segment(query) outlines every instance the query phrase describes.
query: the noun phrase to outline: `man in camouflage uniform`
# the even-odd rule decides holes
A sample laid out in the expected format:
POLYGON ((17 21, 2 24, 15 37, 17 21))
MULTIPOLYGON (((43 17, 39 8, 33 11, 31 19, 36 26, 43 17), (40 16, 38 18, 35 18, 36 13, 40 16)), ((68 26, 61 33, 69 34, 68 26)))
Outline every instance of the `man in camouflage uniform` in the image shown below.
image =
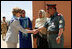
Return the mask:
POLYGON ((5 40, 5 38, 7 30, 7 24, 5 20, 7 18, 3 17, 3 22, 1 24, 1 29, 2 35, 2 39, 5 40))

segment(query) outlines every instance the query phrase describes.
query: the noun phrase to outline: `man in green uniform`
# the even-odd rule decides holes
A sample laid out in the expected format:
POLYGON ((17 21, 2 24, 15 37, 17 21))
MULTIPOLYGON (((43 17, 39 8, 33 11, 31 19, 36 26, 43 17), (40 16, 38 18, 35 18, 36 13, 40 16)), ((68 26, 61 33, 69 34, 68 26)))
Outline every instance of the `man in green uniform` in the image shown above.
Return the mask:
POLYGON ((47 8, 48 6, 47 11, 47 12, 51 15, 47 17, 51 18, 50 21, 47 21, 44 26, 39 28, 38 31, 42 31, 40 30, 45 29, 47 30, 47 39, 49 46, 49 48, 63 48, 64 46, 64 39, 63 34, 65 23, 63 16, 57 12, 56 5, 57 4, 47 4, 47 8))
POLYGON ((47 33, 47 38, 49 43, 49 47, 52 48, 63 48, 64 46, 64 39, 63 34, 65 23, 63 16, 57 12, 56 8, 56 4, 47 4, 48 8, 47 8, 49 15, 50 13, 50 18, 51 18, 50 22, 45 22, 47 23, 43 26, 46 28, 47 28, 48 34, 47 33))

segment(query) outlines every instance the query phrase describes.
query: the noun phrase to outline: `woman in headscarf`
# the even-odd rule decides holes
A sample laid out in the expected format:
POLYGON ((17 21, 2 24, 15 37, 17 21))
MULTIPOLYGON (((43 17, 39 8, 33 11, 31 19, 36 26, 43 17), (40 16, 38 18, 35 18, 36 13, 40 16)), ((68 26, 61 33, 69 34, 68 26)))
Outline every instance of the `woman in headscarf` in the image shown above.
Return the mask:
MULTIPOLYGON (((31 37, 31 33, 25 33, 19 32, 19 42, 20 48, 32 48, 32 42, 31 37)), ((24 29, 28 29, 32 30, 32 23, 30 19, 31 18, 26 17, 25 14, 26 14, 25 10, 22 10, 20 19, 18 20, 20 20, 20 24, 24 29)))
MULTIPOLYGON (((33 36, 36 38, 37 38, 37 48, 48 48, 48 43, 47 45, 48 42, 47 41, 46 34, 46 30, 43 30, 40 32, 33 36)), ((47 20, 47 18, 45 16, 45 11, 44 10, 40 10, 39 13, 39 17, 40 18, 36 19, 35 25, 35 29, 36 29, 43 26, 47 20)))
POLYGON ((24 33, 34 33, 34 30, 30 30, 22 28, 19 21, 19 18, 21 14, 21 9, 19 8, 14 8, 12 12, 13 14, 13 18, 10 22, 9 28, 6 35, 6 40, 5 40, 7 44, 7 47, 10 48, 17 48, 18 36, 18 32, 20 31, 24 33))

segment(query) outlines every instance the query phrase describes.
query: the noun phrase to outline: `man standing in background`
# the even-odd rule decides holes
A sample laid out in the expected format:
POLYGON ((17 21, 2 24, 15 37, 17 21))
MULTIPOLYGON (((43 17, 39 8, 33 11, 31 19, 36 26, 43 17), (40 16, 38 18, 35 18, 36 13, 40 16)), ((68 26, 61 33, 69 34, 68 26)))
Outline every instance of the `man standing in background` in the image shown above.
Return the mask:
POLYGON ((7 18, 3 17, 3 20, 1 24, 1 29, 2 35, 2 39, 5 40, 5 38, 7 30, 7 24, 6 19, 7 18))

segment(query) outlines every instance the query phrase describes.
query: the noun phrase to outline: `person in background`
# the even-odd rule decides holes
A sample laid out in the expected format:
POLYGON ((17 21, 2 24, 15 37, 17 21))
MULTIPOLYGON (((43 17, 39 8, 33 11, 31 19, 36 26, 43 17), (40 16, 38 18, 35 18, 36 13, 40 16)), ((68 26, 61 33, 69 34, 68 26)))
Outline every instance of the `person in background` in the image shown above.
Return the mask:
POLYGON ((1 24, 1 29, 2 35, 2 39, 5 40, 5 38, 7 30, 7 26, 6 17, 4 15, 3 20, 1 24))
MULTIPOLYGON (((32 48, 32 44, 31 33, 25 33, 19 32, 19 42, 20 48, 32 48)), ((24 15, 26 14, 25 10, 22 10, 20 20, 19 18, 20 24, 24 29, 27 29, 32 30, 32 23, 30 19, 31 18, 29 18, 24 15)))

